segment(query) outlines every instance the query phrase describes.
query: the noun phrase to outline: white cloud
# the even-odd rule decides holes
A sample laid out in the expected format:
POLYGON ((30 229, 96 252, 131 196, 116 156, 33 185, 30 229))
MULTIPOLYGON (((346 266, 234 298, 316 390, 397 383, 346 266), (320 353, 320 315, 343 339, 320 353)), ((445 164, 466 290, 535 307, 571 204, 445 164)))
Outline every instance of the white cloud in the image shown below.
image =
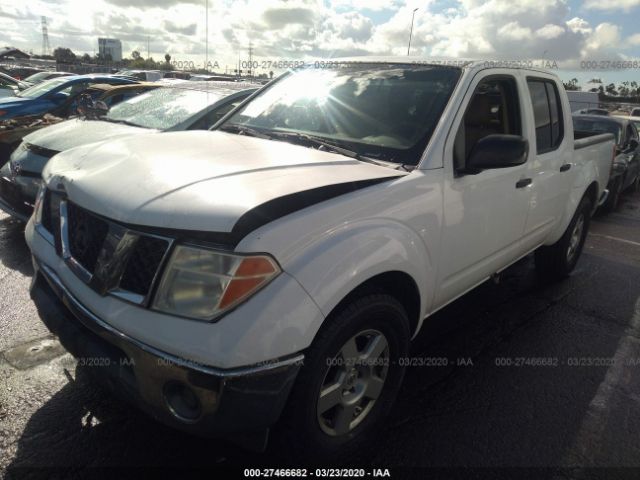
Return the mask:
POLYGON ((498 34, 506 40, 524 40, 530 38, 532 35, 532 30, 527 27, 522 27, 517 21, 513 21, 503 26, 498 30, 498 34))
POLYGON ((574 33, 578 33, 586 35, 591 33, 592 29, 587 21, 579 17, 575 17, 566 22, 567 27, 574 33))
POLYGON ((382 10, 396 10, 401 3, 399 0, 333 0, 330 5, 334 8, 347 8, 357 10, 384 11, 382 10))
POLYGON ((602 23, 595 28, 595 29, 585 42, 585 50, 589 53, 591 53, 618 47, 621 42, 620 27, 610 23, 602 23))
MULTIPOLYGON (((234 68, 239 58, 247 59, 250 41, 255 59, 276 60, 298 60, 320 57, 326 58, 362 54, 406 54, 413 8, 419 8, 415 15, 411 54, 496 59, 554 59, 562 66, 597 56, 613 59, 630 49, 640 47, 640 33, 623 39, 621 27, 612 23, 600 23, 574 16, 566 0, 460 0, 443 8, 443 2, 408 0, 209 0, 209 60, 216 59, 222 68, 234 68)), ((48 16, 51 47, 66 46, 78 53, 94 53, 99 35, 121 38, 125 56, 135 49, 146 55, 148 38, 152 56, 157 60, 169 52, 175 61, 189 59, 200 63, 204 60, 205 20, 203 0, 32 0, 26 2, 0 0, 0 45, 12 45, 39 53, 41 41, 40 15, 48 16)), ((606 3, 629 8, 640 0, 614 0, 606 3)))
POLYGON ((553 39, 558 37, 564 33, 565 29, 559 25, 553 24, 547 24, 540 28, 541 29, 536 30, 535 35, 540 38, 549 39, 553 39))
POLYGON ((586 0, 584 6, 586 9, 599 10, 605 10, 609 11, 616 10, 621 10, 628 11, 635 7, 640 6, 640 0, 586 0))

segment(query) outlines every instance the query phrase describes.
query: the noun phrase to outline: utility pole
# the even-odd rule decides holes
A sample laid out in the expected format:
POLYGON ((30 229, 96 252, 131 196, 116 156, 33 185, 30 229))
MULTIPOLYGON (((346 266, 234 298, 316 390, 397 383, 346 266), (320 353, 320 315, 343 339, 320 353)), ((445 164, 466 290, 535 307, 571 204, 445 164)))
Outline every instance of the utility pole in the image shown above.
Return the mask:
POLYGON ((41 17, 42 35, 42 56, 51 54, 48 33, 47 18, 44 16, 41 17))
POLYGON ((415 12, 419 9, 417 8, 413 9, 411 25, 410 32, 409 41, 408 45, 407 54, 409 57, 411 44, 413 25, 414 23, 415 12))
POLYGON ((150 57, 150 42, 148 34, 147 36, 147 59, 151 58, 150 57))
POLYGON ((205 0, 205 69, 208 73, 209 69, 208 66, 209 65, 208 58, 208 0, 205 0))
POLYGON ((252 78, 253 74, 253 70, 252 53, 252 43, 250 40, 249 51, 249 70, 248 68, 249 77, 252 78))

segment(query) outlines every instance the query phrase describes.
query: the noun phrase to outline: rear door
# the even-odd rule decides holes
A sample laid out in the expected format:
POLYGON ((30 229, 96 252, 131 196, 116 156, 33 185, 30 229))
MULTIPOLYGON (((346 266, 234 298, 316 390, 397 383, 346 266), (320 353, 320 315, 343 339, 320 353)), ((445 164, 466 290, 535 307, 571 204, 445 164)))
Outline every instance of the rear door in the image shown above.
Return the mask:
POLYGON ((567 204, 577 169, 573 162, 573 138, 569 138, 571 126, 567 123, 571 121, 567 99, 561 96, 559 87, 554 77, 537 73, 526 76, 527 94, 526 108, 528 112, 527 118, 531 119, 528 126, 529 136, 531 140, 528 168, 528 177, 532 179, 532 198, 523 241, 526 248, 534 248, 544 240, 555 226, 563 214, 567 204))
POLYGON ((520 243, 525 225, 531 194, 527 181, 529 168, 527 164, 506 168, 485 170, 477 174, 465 173, 465 164, 478 140, 492 134, 504 134, 521 135, 526 132, 522 116, 526 94, 526 87, 518 71, 492 69, 476 74, 457 114, 447 140, 444 153, 445 165, 444 214, 441 255, 439 261, 439 287, 435 302, 436 307, 464 293, 494 273, 517 259, 521 254, 520 243))

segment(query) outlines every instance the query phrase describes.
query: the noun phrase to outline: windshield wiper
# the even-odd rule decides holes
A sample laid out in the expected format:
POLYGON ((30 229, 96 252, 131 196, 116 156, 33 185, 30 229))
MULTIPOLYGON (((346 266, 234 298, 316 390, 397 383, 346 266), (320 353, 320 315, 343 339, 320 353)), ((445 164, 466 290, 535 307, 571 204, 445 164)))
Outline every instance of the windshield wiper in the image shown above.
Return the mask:
POLYGON ((307 134, 295 132, 271 132, 272 136, 277 138, 301 140, 314 144, 315 146, 322 147, 328 151, 330 151, 364 162, 374 164, 380 166, 389 166, 362 155, 357 152, 329 142, 322 138, 307 134))
POLYGON ((222 131, 255 137, 265 139, 271 139, 272 137, 267 134, 251 128, 242 125, 234 124, 225 124, 217 129, 222 131))

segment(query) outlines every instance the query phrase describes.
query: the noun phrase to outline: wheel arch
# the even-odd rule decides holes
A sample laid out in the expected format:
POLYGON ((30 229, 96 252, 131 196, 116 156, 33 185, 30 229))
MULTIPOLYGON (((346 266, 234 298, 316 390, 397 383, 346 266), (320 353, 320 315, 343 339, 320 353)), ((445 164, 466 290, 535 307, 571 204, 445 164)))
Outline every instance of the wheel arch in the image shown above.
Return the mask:
POLYGON ((598 182, 594 180, 587 188, 582 198, 587 197, 590 199, 592 206, 592 214, 598 206, 598 192, 600 191, 599 187, 598 182))
POLYGON ((419 289, 416 282, 410 275, 405 272, 395 270, 378 274, 366 280, 354 288, 343 297, 331 311, 328 316, 329 317, 334 315, 356 299, 371 293, 385 293, 393 297, 401 303, 405 309, 410 323, 410 331, 412 335, 416 333, 420 324, 421 308, 421 297, 419 289))
POLYGON ((553 232, 544 244, 548 246, 553 244, 561 238, 571 221, 579 205, 583 198, 588 197, 592 204, 592 214, 594 213, 598 205, 597 205, 599 194, 601 190, 597 180, 592 180, 589 184, 582 188, 573 188, 570 195, 564 212, 561 219, 553 232))

